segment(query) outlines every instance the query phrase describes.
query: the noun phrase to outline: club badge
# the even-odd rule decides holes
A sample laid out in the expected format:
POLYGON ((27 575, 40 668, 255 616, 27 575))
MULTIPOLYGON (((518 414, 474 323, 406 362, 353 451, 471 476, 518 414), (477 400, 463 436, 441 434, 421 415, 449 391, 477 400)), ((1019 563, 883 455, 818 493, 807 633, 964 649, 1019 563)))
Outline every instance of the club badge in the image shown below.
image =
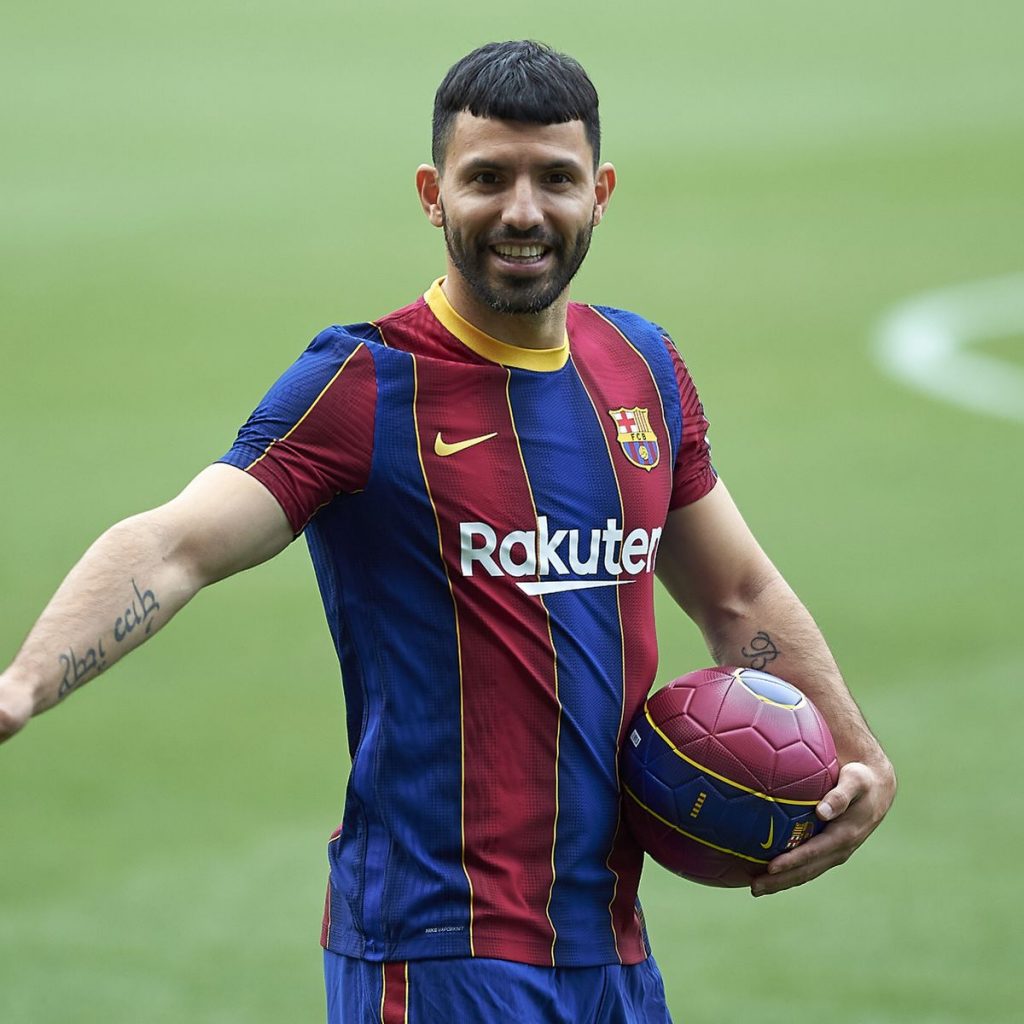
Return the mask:
POLYGON ((648 471, 653 470, 660 462, 660 450, 659 443, 650 423, 648 409, 636 407, 630 409, 624 408, 613 409, 608 412, 616 426, 617 439, 626 457, 633 465, 648 471))

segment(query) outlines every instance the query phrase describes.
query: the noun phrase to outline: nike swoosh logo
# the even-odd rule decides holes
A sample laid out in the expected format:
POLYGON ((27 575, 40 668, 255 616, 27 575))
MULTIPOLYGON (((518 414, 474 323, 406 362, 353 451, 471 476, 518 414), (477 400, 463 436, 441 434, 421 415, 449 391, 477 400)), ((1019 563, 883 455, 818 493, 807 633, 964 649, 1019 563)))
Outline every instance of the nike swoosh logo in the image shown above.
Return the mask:
POLYGON ((434 449, 435 454, 441 457, 445 457, 453 455, 498 436, 495 432, 460 441, 449 443, 444 441, 440 432, 435 436, 434 449))
POLYGON ((770 827, 768 837, 766 841, 760 844, 763 850, 768 850, 772 846, 774 835, 774 819, 773 816, 770 820, 770 827))

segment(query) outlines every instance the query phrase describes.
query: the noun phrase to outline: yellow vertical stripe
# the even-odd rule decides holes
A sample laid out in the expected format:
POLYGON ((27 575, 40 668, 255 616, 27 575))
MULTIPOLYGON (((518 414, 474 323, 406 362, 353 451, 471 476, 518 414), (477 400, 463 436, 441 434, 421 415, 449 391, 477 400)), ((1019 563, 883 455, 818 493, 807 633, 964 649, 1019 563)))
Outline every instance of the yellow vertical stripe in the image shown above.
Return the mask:
POLYGON ((473 887, 466 863, 465 818, 465 789, 466 783, 465 760, 465 706, 462 649, 458 607, 444 554, 442 533, 438 511, 433 497, 424 463, 418 412, 418 374, 416 356, 411 356, 413 367, 414 386, 413 407, 413 420, 416 437, 417 451, 425 488, 434 516, 438 540, 439 557, 444 570, 452 602, 455 626, 459 675, 460 705, 460 799, 461 861, 469 892, 469 933, 470 955, 475 957, 474 938, 474 896, 473 887))
MULTIPOLYGON (((551 950, 552 966, 555 966, 555 948, 557 941, 557 930, 551 917, 550 911, 556 877, 555 856, 560 805, 559 796, 560 745, 562 716, 562 707, 559 692, 558 667, 550 615, 542 596, 537 596, 545 612, 549 641, 552 653, 555 691, 558 712, 556 729, 555 778, 554 794, 555 798, 555 814, 552 831, 551 861, 552 879, 545 912, 553 933, 551 950)), ((528 491, 538 536, 540 527, 534 495, 523 455, 510 397, 511 370, 507 372, 506 395, 510 419, 519 457, 528 491)))
MULTIPOLYGON (((620 641, 621 684, 620 691, 620 716, 616 739, 615 775, 617 792, 621 789, 621 785, 618 754, 618 738, 621 734, 625 711, 626 683, 625 638, 622 621, 621 602, 621 587, 615 587, 620 641)), ((605 430, 604 421, 585 382, 574 362, 573 367, 593 409, 600 433, 605 442, 610 467, 615 480, 624 535, 626 530, 625 513, 620 484, 613 455, 605 430)), ((612 896, 608 904, 609 918, 617 955, 621 963, 622 958, 615 929, 613 906, 617 897, 620 878, 610 863, 612 848, 606 858, 605 865, 615 878, 612 896)), ((615 835, 616 839, 621 828, 621 807, 615 835)))
POLYGON ((409 1000, 410 996, 409 987, 409 961, 406 959, 404 966, 405 992, 405 997, 404 1018, 405 1024, 408 1024, 409 1016, 409 1000))
POLYGON ((380 343, 386 347, 390 347, 387 342, 380 326, 376 321, 369 321, 369 323, 377 332, 380 343))

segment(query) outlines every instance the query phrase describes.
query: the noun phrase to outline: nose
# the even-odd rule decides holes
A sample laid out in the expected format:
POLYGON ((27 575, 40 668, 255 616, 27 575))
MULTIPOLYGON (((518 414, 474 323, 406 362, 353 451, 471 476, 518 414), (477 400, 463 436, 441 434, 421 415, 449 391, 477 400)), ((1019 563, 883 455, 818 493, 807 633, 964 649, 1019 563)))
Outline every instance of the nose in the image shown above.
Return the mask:
POLYGON ((527 231, 542 224, 544 217, 540 206, 535 184, 529 176, 521 176, 516 178, 508 194, 502 217, 503 224, 519 231, 527 231))

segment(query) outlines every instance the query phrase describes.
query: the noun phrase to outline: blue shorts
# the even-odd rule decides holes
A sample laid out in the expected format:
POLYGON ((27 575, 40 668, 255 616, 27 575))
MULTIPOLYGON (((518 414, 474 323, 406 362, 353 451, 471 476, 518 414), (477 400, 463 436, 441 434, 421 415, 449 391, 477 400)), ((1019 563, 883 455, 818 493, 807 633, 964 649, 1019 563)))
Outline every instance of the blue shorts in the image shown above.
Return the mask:
POLYGON ((653 957, 631 967, 618 965, 549 968, 491 959, 437 959, 381 963, 347 957, 324 950, 328 1024, 510 1024, 671 1024, 661 976, 653 957))

